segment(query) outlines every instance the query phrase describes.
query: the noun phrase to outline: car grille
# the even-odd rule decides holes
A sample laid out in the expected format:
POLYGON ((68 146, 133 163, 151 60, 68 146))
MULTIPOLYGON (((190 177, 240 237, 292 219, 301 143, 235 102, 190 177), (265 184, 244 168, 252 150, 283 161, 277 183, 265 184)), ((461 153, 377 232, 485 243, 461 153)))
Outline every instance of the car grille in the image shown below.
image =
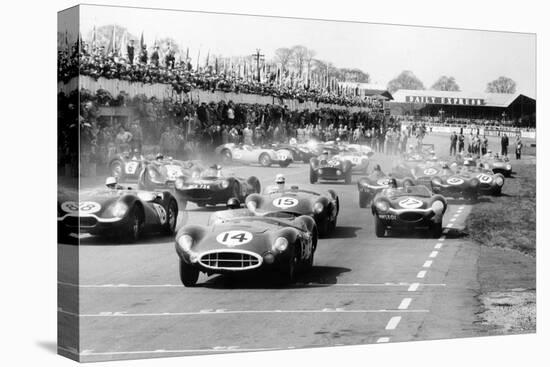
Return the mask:
POLYGON ((221 251, 209 252, 202 255, 199 260, 200 264, 207 268, 214 269, 243 270, 248 270, 256 268, 260 266, 262 262, 262 257, 256 253, 239 250, 223 250, 221 251))
POLYGON ((184 190, 185 195, 191 199, 209 199, 213 196, 213 192, 211 190, 207 189, 186 189, 188 190, 184 190))
POLYGON ((404 212, 399 215, 399 219, 406 222, 417 222, 423 219, 423 215, 422 213, 414 212, 404 212))
POLYGON ((97 219, 93 217, 83 217, 73 216, 69 216, 64 219, 64 223, 67 227, 78 228, 78 227, 83 228, 90 228, 95 227, 97 223, 97 219))

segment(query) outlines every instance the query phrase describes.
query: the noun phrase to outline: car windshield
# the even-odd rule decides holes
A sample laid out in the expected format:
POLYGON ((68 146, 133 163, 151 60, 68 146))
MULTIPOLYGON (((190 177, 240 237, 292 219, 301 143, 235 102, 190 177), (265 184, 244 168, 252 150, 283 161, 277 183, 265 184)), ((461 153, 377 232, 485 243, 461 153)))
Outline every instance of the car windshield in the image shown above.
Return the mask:
POLYGON ((404 188, 390 188, 385 190, 385 195, 390 198, 394 198, 402 196, 408 196, 431 197, 431 192, 427 187, 423 186, 408 186, 404 188))
POLYGON ((218 170, 211 168, 204 170, 200 175, 201 178, 215 178, 222 177, 222 173, 221 170, 218 170))

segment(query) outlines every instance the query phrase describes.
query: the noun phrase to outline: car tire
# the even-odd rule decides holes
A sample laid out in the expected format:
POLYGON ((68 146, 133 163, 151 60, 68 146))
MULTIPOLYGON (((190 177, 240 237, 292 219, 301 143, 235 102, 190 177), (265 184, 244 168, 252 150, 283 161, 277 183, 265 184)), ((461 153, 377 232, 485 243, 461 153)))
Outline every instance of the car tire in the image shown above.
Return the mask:
POLYGON ((259 157, 259 162, 262 167, 270 167, 272 163, 271 160, 270 156, 266 153, 262 153, 259 157))
POLYGON ((223 164, 228 164, 232 163, 232 154, 230 150, 227 149, 223 149, 220 154, 221 156, 221 160, 223 164))
POLYGON ((296 273, 298 262, 298 258, 294 250, 293 250, 289 260, 288 263, 284 264, 281 269, 281 279, 284 285, 285 284, 294 284, 296 280, 296 273))
POLYGON ((327 237, 329 233, 331 228, 331 224, 328 218, 326 217, 325 217, 317 224, 319 237, 327 237))
POLYGON ((178 209, 178 205, 176 200, 171 198, 168 204, 166 213, 167 217, 165 227, 165 233, 170 234, 170 235, 175 233, 176 225, 177 225, 178 209))
POLYGON ((279 165, 281 168, 285 168, 289 166, 290 165, 290 161, 286 161, 284 162, 280 162, 279 165))
POLYGON ((360 192, 359 195, 359 207, 362 208, 366 208, 368 204, 369 200, 369 194, 366 192, 360 192))
POLYGON ((124 240, 131 243, 136 242, 140 237, 143 225, 143 218, 138 207, 134 206, 130 211, 128 215, 128 219, 129 225, 126 230, 123 236, 124 240))
POLYGON ((112 177, 120 178, 122 175, 122 171, 123 165, 121 160, 117 159, 111 162, 109 166, 109 171, 112 177))
POLYGON ((310 183, 313 184, 317 182, 318 180, 318 176, 314 169, 310 167, 310 183))
POLYGON ((185 287, 191 287, 195 286, 198 280, 200 273, 198 269, 180 259, 179 270, 180 279, 182 283, 185 287))
POLYGON ((442 222, 437 222, 439 223, 432 223, 430 226, 430 228, 431 234, 433 238, 437 238, 441 237, 442 233, 442 222))
POLYGON ((375 233, 377 237, 384 237, 386 233, 386 227, 376 214, 374 217, 375 227, 375 233))

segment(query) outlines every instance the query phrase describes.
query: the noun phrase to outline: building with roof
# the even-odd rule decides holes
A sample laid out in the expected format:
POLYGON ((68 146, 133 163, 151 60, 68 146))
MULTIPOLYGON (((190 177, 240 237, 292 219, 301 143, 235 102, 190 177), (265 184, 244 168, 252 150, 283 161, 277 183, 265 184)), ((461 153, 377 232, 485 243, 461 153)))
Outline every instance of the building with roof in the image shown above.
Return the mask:
POLYGON ((348 90, 352 90, 357 91, 356 94, 361 96, 374 98, 377 97, 387 100, 392 100, 393 98, 392 94, 388 91, 386 87, 381 85, 369 83, 347 82, 338 82, 339 87, 347 88, 348 90))
POLYGON ((421 90, 408 90, 402 89, 393 93, 393 100, 386 103, 393 115, 426 116, 445 118, 495 120, 510 124, 529 126, 536 126, 536 100, 521 93, 508 94, 453 91, 421 90))

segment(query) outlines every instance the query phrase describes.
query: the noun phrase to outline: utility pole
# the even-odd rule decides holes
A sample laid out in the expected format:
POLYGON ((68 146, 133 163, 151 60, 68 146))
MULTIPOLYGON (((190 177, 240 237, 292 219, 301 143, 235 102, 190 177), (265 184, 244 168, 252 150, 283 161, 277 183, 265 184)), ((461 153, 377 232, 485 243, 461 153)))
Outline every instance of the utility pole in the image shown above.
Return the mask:
POLYGON ((262 50, 258 49, 257 48, 255 53, 250 56, 253 56, 255 58, 257 66, 257 80, 260 81, 260 61, 263 61, 265 55, 261 54, 260 51, 262 50))

